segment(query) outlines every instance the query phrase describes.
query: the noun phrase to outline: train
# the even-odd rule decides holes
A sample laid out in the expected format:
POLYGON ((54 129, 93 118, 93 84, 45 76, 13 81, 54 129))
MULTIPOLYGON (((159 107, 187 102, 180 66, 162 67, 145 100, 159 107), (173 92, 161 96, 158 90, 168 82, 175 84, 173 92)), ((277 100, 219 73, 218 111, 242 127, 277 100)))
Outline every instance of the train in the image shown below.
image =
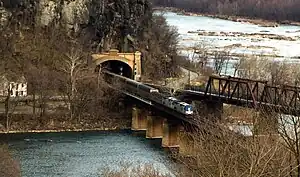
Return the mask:
POLYGON ((117 81, 121 83, 123 87, 121 88, 132 93, 136 95, 142 95, 148 99, 156 102, 179 112, 186 115, 190 115, 193 114, 193 106, 187 103, 183 102, 179 100, 174 97, 166 96, 160 93, 158 89, 149 86, 131 79, 122 76, 111 72, 106 70, 102 72, 105 74, 105 80, 111 83, 112 82, 117 81))
POLYGON ((189 104, 181 101, 177 99, 174 97, 169 97, 162 99, 162 104, 172 109, 176 109, 175 110, 185 114, 188 115, 194 114, 193 113, 193 109, 192 105, 189 104))

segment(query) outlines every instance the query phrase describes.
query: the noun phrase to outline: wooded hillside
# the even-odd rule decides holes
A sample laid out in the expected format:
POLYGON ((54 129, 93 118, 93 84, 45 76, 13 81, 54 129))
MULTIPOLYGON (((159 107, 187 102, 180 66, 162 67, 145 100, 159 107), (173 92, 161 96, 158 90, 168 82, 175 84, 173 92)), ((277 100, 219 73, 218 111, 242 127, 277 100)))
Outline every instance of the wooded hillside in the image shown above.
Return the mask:
MULTIPOLYGON (((167 77, 173 74, 177 67, 175 63, 177 44, 177 31, 169 27, 163 17, 153 15, 151 4, 147 1, 125 0, 82 0, 68 1, 28 0, 0 1, 0 77, 5 76, 10 82, 15 81, 24 76, 28 84, 28 94, 34 97, 36 101, 30 110, 33 120, 23 122, 35 124, 28 127, 32 128, 43 129, 44 126, 53 125, 45 116, 51 111, 57 113, 63 112, 68 118, 67 122, 75 121, 81 124, 84 118, 88 117, 91 124, 86 126, 98 126, 93 121, 105 118, 106 123, 101 123, 101 126, 114 127, 110 124, 112 119, 108 114, 115 112, 122 113, 117 105, 121 99, 120 95, 110 90, 100 76, 94 72, 94 68, 90 68, 87 61, 91 58, 91 54, 116 48, 122 51, 124 39, 128 34, 136 40, 129 47, 129 51, 140 50, 145 64, 143 75, 153 78, 167 77), (51 110, 51 104, 48 99, 54 95, 64 97, 66 101, 63 111, 51 110)), ((13 127, 18 127, 15 123, 23 120, 12 120, 15 109, 19 103, 7 100, 5 106, 5 115, 0 124, 13 127)), ((56 120, 60 123, 65 121, 56 120)), ((8 88, 1 88, 7 91, 8 88)))
POLYGON ((194 12, 214 14, 230 15, 245 16, 250 17, 261 18, 271 20, 282 21, 287 20, 296 21, 300 21, 300 10, 299 12, 300 4, 300 0, 208 0, 152 0, 155 6, 167 6, 172 7, 181 8, 187 11, 194 12))

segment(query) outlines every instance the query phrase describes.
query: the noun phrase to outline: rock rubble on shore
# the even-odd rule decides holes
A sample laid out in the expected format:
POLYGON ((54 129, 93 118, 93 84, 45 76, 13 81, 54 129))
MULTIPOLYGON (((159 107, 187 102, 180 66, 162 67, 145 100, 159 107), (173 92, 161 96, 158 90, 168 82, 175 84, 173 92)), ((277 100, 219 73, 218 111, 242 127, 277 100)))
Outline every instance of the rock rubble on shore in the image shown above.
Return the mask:
POLYGON ((200 36, 212 36, 229 37, 240 37, 257 38, 261 38, 277 40, 295 41, 300 40, 300 36, 293 36, 295 37, 280 35, 276 34, 272 34, 266 33, 268 31, 261 31, 261 33, 251 33, 233 32, 226 32, 220 31, 222 32, 217 32, 201 30, 196 30, 198 31, 188 31, 188 33, 197 34, 200 36))

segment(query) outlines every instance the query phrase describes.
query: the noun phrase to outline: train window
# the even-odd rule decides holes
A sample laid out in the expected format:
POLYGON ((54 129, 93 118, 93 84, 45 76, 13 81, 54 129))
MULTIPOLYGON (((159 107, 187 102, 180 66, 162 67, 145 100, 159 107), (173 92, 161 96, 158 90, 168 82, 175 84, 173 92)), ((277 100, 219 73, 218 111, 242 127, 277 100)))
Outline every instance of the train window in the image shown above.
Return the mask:
POLYGON ((185 111, 189 111, 192 110, 192 107, 190 106, 186 106, 185 109, 185 111))

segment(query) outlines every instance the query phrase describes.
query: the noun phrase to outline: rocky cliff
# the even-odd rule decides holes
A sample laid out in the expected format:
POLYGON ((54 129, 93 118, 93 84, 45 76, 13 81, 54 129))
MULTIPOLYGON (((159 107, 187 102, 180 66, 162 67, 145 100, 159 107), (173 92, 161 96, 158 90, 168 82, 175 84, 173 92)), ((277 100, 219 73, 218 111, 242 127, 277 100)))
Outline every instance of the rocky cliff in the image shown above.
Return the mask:
POLYGON ((2 27, 6 25, 14 19, 16 19, 17 24, 27 28, 42 27, 62 27, 67 30, 70 34, 76 34, 74 35, 82 34, 88 37, 91 43, 104 45, 104 40, 107 45, 112 45, 128 34, 135 36, 148 18, 152 14, 149 2, 145 0, 0 0, 0 23, 2 27))

